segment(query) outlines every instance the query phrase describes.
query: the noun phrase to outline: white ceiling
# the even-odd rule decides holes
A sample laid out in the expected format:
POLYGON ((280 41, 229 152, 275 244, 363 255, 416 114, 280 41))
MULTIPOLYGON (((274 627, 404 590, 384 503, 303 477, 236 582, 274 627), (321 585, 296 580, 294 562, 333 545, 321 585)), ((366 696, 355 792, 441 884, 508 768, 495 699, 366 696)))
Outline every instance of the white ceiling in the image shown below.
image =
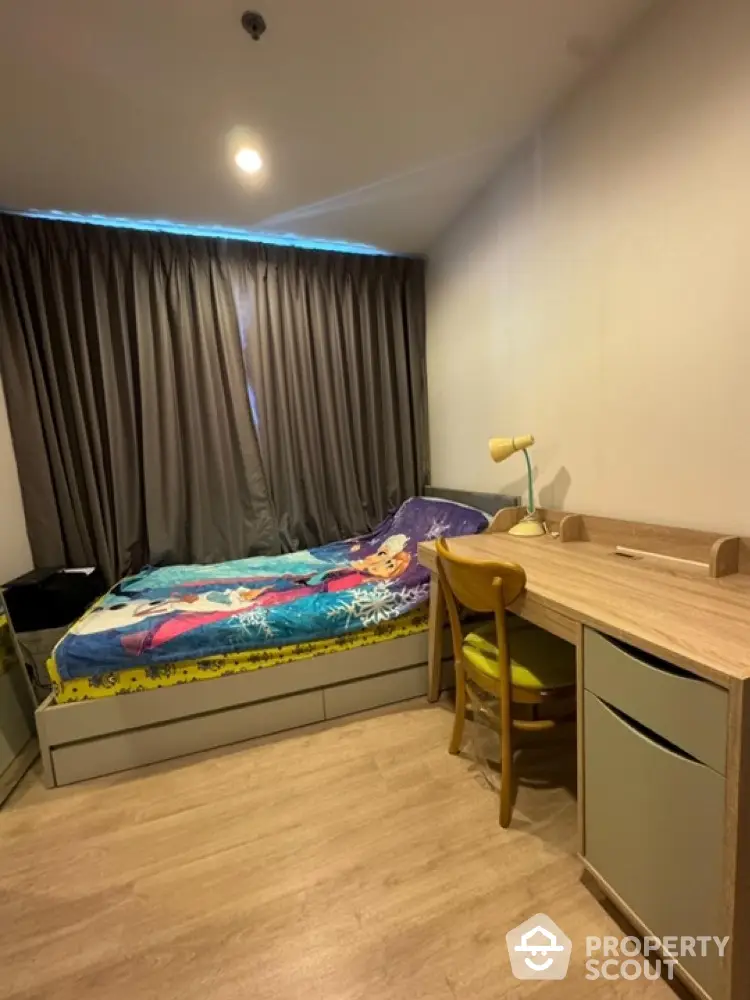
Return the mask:
POLYGON ((642 0, 25 0, 0 0, 0 203, 13 208, 51 209, 231 226, 364 243, 395 251, 422 252, 497 167, 502 157, 648 3, 642 0), (228 154, 237 129, 249 129, 266 156, 267 168, 259 182, 242 181, 228 154), (240 27, 240 15, 248 7, 262 11, 269 27, 257 44, 240 27))

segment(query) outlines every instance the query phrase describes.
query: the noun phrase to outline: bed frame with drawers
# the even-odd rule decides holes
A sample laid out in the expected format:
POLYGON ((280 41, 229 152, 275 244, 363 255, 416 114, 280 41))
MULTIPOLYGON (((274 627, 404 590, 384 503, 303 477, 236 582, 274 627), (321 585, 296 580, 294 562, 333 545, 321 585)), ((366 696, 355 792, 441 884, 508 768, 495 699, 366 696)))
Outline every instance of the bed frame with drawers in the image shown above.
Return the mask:
MULTIPOLYGON (((56 704, 52 694, 36 709, 36 722, 45 780, 50 788, 337 718, 426 695, 428 686, 427 659, 443 658, 444 629, 438 638, 439 652, 430 648, 432 630, 249 672, 153 690, 120 694, 93 700, 56 704)), ((427 487, 426 494, 472 505, 491 515, 518 502, 516 497, 427 487)), ((446 671, 446 682, 451 683, 452 670, 446 671)))

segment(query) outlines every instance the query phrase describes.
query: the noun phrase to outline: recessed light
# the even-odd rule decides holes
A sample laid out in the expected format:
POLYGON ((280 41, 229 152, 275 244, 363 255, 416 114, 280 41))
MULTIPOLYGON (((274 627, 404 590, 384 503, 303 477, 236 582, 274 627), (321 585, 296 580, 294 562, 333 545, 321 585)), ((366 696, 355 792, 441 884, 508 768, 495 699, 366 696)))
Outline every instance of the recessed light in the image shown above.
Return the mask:
POLYGON ((257 150, 247 147, 243 147, 236 153, 234 158, 237 166, 246 173, 256 173, 263 167, 263 161, 261 156, 257 150))

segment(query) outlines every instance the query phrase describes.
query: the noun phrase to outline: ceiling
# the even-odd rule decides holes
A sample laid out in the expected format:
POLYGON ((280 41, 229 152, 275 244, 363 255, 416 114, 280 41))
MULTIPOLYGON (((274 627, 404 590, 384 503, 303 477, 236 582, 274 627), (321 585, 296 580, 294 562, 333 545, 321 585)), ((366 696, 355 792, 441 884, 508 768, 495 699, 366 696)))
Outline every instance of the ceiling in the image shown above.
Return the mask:
POLYGON ((66 211, 227 226, 361 243, 396 252, 424 252, 467 200, 488 180, 507 151, 576 81, 646 5, 645 0, 233 0, 0 0, 0 202, 8 208, 66 211), (231 159, 236 141, 249 141, 263 152, 266 167, 257 178, 242 177, 231 159), (269 28, 258 43, 241 29, 240 16, 247 6, 262 11, 269 28))

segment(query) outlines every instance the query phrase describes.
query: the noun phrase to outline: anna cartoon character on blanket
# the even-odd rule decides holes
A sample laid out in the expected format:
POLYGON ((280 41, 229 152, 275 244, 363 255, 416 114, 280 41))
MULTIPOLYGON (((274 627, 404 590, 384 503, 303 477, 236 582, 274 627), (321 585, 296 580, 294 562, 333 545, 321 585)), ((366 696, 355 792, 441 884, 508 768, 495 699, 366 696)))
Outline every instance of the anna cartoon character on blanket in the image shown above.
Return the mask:
POLYGON ((259 607, 276 607, 318 594, 343 592, 370 584, 395 580, 407 571, 412 557, 406 549, 408 538, 403 534, 395 534, 385 539, 376 552, 359 559, 306 574, 274 578, 246 578, 242 580, 212 580, 212 586, 222 588, 199 592, 190 590, 152 601, 112 603, 95 608, 72 628, 71 632, 78 635, 90 635, 143 622, 145 628, 126 632, 120 642, 127 653, 138 656, 202 626, 225 620, 259 607))

